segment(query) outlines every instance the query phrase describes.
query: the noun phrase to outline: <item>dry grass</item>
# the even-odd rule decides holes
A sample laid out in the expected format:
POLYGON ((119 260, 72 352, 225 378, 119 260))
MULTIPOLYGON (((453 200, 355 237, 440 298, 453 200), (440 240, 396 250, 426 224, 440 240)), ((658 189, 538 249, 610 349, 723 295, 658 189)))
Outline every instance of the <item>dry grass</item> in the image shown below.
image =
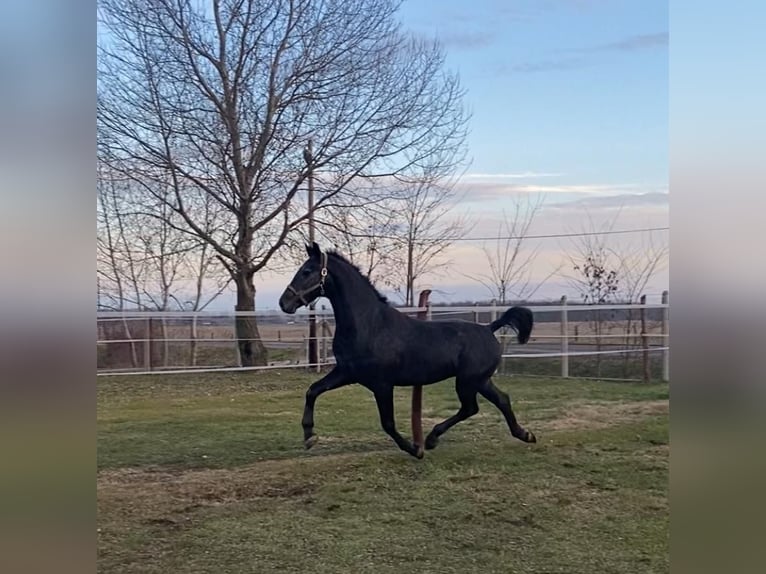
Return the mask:
POLYGON ((548 421, 544 424, 544 429, 552 431, 573 430, 600 429, 618 425, 631 424, 652 416, 668 416, 669 406, 667 399, 658 401, 626 402, 573 403, 556 411, 556 418, 548 421))

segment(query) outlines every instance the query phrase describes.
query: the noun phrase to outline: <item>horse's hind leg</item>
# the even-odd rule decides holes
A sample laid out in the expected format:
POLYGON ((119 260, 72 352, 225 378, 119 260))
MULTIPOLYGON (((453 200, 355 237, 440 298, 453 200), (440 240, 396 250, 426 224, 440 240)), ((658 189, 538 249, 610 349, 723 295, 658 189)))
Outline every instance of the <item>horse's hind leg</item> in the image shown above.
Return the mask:
POLYGON ((374 394, 378 408, 382 428, 395 442, 399 448, 417 458, 423 458, 424 454, 423 450, 412 443, 400 435, 396 429, 394 415, 393 385, 375 391, 374 394))
POLYGON ((456 389, 461 406, 456 414, 435 426, 426 438, 425 445, 425 449, 433 449, 438 443, 439 437, 456 424, 478 413, 479 408, 476 396, 477 392, 474 386, 458 379, 456 382, 456 389))
POLYGON ((495 405, 504 415, 512 435, 519 440, 529 443, 535 443, 536 439, 535 435, 518 424, 512 409, 510 397, 506 393, 499 389, 493 384, 489 378, 485 383, 480 386, 478 390, 481 395, 495 405))

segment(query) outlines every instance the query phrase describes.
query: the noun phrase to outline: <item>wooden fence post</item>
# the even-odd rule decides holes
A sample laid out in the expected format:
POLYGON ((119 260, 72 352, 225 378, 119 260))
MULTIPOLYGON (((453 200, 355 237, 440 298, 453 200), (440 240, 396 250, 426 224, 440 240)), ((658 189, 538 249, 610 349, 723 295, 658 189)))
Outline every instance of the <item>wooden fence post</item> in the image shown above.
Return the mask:
POLYGON ((196 366, 197 362, 197 351, 198 345, 197 341, 198 337, 198 320, 196 312, 191 318, 192 319, 190 329, 190 366, 196 366))
POLYGON ((123 327, 124 325, 125 336, 119 338, 125 338, 130 340, 131 360, 131 365, 134 369, 138 367, 138 354, 136 345, 133 340, 133 336, 129 327, 128 321, 123 315, 122 319, 123 327))
MULTIPOLYGON (((669 325, 668 323, 669 311, 668 307, 661 310, 662 321, 661 319, 662 346, 670 348, 668 335, 669 331, 669 325)), ((670 377, 669 358, 669 349, 662 350, 662 382, 668 382, 670 377)), ((669 293, 667 290, 662 292, 662 297, 661 301, 663 305, 668 305, 669 301, 669 293)))
POLYGON ((236 360, 236 366, 242 366, 242 357, 239 344, 238 345, 237 332, 237 322, 239 315, 238 316, 239 311, 235 311, 234 318, 234 323, 233 327, 234 331, 234 337, 231 341, 235 344, 234 345, 236 360))
MULTIPOLYGON (((492 298, 491 302, 490 323, 496 320, 498 316, 497 300, 492 298)), ((501 351, 504 356, 505 352, 505 339, 502 334, 504 330, 500 330, 496 335, 496 339, 498 337, 501 344, 501 351)), ((501 356, 501 361, 499 367, 498 365, 499 372, 507 372, 506 365, 506 358, 501 356)))
POLYGON ((646 327, 646 295, 642 295, 640 299, 641 308, 640 311, 641 333, 642 346, 643 380, 646 383, 650 382, 651 378, 650 373, 649 350, 647 330, 646 327))
POLYGON ((562 378, 569 378, 569 358, 568 354, 569 350, 568 343, 568 324, 567 301, 566 295, 561 297, 561 314, 560 323, 561 345, 561 351, 562 355, 561 360, 561 374, 562 378))
POLYGON ((152 350, 151 346, 152 339, 151 335, 152 323, 151 318, 148 318, 145 323, 145 328, 144 343, 143 347, 144 351, 144 367, 146 371, 152 371, 152 360, 151 356, 152 350))
POLYGON ((319 355, 319 350, 317 334, 317 315, 314 302, 309 307, 309 363, 315 362, 314 370, 318 373, 321 372, 321 363, 319 355))
MULTIPOLYGON (((411 422, 413 439, 413 443, 416 448, 418 454, 418 458, 422 458, 424 454, 424 440, 422 424, 422 404, 423 388, 421 384, 413 386, 411 409, 411 422)), ((418 311, 417 318, 424 320, 431 320, 431 309, 429 301, 431 290, 427 289, 420 292, 418 307, 421 308, 425 307, 427 311, 418 311)))
POLYGON ((322 358, 321 363, 326 365, 328 358, 328 346, 327 342, 329 331, 329 329, 325 313, 326 308, 323 304, 321 308, 322 310, 321 332, 322 342, 322 358))

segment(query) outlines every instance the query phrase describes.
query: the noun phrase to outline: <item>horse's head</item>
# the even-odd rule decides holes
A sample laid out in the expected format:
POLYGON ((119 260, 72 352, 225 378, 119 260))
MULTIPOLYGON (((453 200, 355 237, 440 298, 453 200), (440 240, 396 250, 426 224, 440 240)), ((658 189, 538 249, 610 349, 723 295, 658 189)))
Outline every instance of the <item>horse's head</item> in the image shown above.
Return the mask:
POLYGON ((281 296, 279 302, 280 307, 285 313, 293 314, 302 305, 308 306, 312 302, 324 294, 324 287, 327 274, 327 254, 322 252, 318 244, 314 243, 310 246, 306 245, 306 249, 309 257, 298 270, 290 283, 281 296))

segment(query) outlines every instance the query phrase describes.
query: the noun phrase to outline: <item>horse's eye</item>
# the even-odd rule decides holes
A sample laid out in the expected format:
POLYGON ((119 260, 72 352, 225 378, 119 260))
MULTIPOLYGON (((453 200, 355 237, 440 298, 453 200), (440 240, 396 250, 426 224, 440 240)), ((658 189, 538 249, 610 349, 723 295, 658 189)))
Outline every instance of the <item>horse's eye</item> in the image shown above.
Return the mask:
POLYGON ((306 267, 302 270, 301 274, 305 276, 306 275, 310 274, 311 271, 312 270, 307 267, 306 267))

